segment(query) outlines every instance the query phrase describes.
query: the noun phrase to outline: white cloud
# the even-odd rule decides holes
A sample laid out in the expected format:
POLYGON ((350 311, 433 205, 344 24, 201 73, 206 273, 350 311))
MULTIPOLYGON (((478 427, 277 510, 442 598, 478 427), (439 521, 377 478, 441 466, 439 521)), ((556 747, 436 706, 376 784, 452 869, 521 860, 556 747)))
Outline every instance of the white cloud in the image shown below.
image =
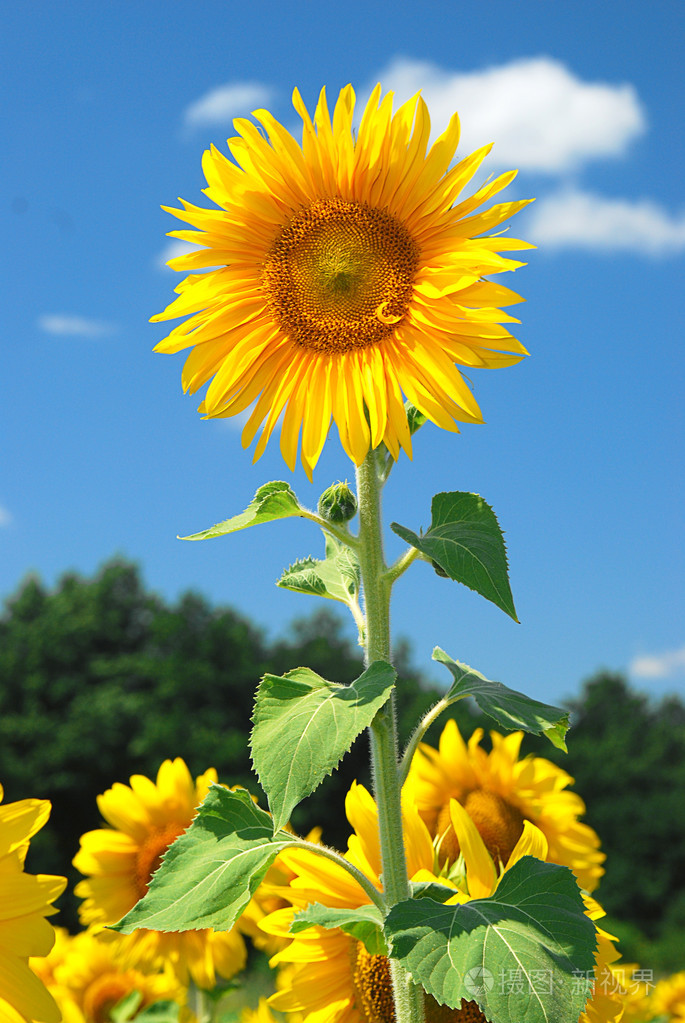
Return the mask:
MULTIPOLYGON (((159 270, 171 271, 171 268, 166 265, 168 261, 194 251, 201 247, 179 240, 171 240, 163 249, 154 260, 155 265, 159 270)), ((218 268, 215 266, 209 266, 202 268, 202 272, 218 268)))
POLYGON ((634 677, 656 679, 667 679, 675 677, 685 670, 685 645, 678 649, 664 652, 660 654, 639 656, 633 659, 629 667, 629 671, 634 677))
POLYGON ((646 199, 634 201, 604 197, 576 189, 562 191, 538 200, 530 210, 525 236, 537 244, 548 247, 575 248, 605 252, 631 252, 641 255, 664 255, 685 249, 685 214, 672 215, 656 202, 646 199))
POLYGON ((420 89, 428 105, 436 134, 444 128, 455 109, 459 112, 462 129, 460 152, 465 154, 489 142, 496 143, 488 162, 504 166, 554 174, 577 168, 589 160, 623 154, 630 142, 644 132, 647 123, 644 111, 633 85, 582 81, 560 62, 548 57, 520 59, 504 65, 466 73, 454 73, 431 63, 402 58, 395 59, 377 76, 385 89, 394 89, 399 100, 404 101, 420 89))
POLYGON ((12 523, 13 519, 12 515, 9 510, 5 507, 0 504, 0 529, 8 526, 12 523))
MULTIPOLYGON (((224 418, 219 418, 213 421, 219 425, 221 429, 227 429, 233 432, 241 433, 251 414, 253 406, 236 415, 224 418)), ((280 429, 280 419, 276 429, 280 429)), ((259 437, 260 430, 257 434, 259 437)))
POLYGON ((155 260, 155 264, 158 269, 167 270, 171 269, 166 265, 169 260, 176 258, 191 252, 198 247, 179 240, 171 240, 158 255, 155 260))
POLYGON ((85 318, 77 315, 59 314, 46 314, 39 317, 38 322, 39 328, 47 333, 54 335, 87 337, 94 338, 110 335, 116 332, 116 328, 113 324, 85 318))
POLYGON ((208 125, 230 125, 234 117, 247 115, 254 109, 268 105, 272 101, 273 91, 261 83, 253 81, 226 83, 210 90, 186 108, 183 115, 185 125, 192 128, 208 125))

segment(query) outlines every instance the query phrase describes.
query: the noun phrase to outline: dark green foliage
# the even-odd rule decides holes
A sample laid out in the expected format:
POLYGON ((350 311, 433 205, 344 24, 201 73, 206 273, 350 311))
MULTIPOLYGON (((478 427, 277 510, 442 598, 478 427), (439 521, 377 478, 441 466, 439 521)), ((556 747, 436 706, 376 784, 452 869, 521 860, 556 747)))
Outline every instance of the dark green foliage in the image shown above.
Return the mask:
MULTIPOLYGON (((587 820, 598 832, 607 856, 606 873, 599 890, 600 900, 608 913, 624 920, 634 921, 651 938, 664 929, 685 932, 685 872, 682 867, 685 838, 685 706, 675 695, 658 703, 629 688, 623 676, 605 671, 587 682, 579 698, 570 703, 571 721, 568 758, 544 752, 574 776, 575 787, 587 803, 587 820)), ((538 742, 535 752, 543 752, 538 742)))

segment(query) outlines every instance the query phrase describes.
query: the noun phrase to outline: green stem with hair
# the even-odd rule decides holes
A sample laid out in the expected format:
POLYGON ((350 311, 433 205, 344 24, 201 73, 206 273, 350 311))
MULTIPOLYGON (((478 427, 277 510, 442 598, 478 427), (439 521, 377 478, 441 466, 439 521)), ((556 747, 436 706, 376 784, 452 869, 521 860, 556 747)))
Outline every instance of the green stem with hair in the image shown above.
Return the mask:
MULTIPOLYGON (((360 562, 366 624, 364 645, 366 666, 377 660, 391 662, 390 635, 390 597, 393 580, 384 561, 381 516, 381 472, 375 452, 371 450, 357 470, 357 490, 359 527, 357 552, 360 562)), ((377 713, 369 730, 374 791, 378 812, 384 895, 389 908, 409 898, 411 894, 407 870, 402 826, 400 773, 398 759, 396 713, 394 696, 377 713)), ((406 972, 396 960, 390 960, 395 1006, 396 1023, 421 1023, 424 1017, 424 1003, 423 990, 412 982, 406 972)))
POLYGON ((199 987, 191 980, 188 987, 187 1000, 188 1009, 195 1017, 198 1023, 211 1023, 213 1014, 211 1002, 205 990, 199 987))

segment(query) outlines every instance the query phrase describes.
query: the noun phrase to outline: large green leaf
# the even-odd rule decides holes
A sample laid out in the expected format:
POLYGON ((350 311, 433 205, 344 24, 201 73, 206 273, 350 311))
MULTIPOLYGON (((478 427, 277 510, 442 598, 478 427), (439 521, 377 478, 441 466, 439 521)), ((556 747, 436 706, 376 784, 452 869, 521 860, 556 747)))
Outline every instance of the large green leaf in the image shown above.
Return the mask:
POLYGON ((382 932, 383 918, 379 909, 374 905, 366 905, 355 908, 330 908, 315 902, 295 915, 290 928, 291 933, 298 933, 314 926, 330 929, 337 928, 364 943, 367 950, 374 955, 380 954, 387 955, 387 946, 382 932))
POLYGON ((479 672, 460 662, 453 660, 437 646, 432 653, 433 659, 445 665, 456 680, 444 698, 449 704, 467 696, 473 697, 481 710, 507 729, 522 729, 527 732, 545 735, 556 747, 566 751, 564 738, 569 726, 569 714, 559 708, 539 702, 496 681, 488 680, 479 672))
POLYGON ((360 568, 358 559, 354 551, 331 535, 326 533, 325 560, 320 560, 310 557, 295 563, 284 572, 276 585, 295 591, 337 600, 348 605, 357 601, 360 587, 360 568))
POLYGON ((446 907, 425 897, 396 904, 386 919, 385 934, 392 954, 437 1001, 457 1009, 463 999, 477 1001, 487 1019, 501 1023, 576 1023, 587 998, 586 978, 594 966, 596 935, 594 925, 584 912, 583 901, 575 879, 567 868, 524 857, 503 875, 493 897, 446 907))
POLYGON ((268 796, 275 831, 286 823, 293 808, 313 791, 338 764, 357 736, 370 724, 379 708, 388 700, 396 678, 395 670, 383 661, 376 661, 354 682, 347 686, 327 681, 308 668, 297 668, 283 676, 266 675, 260 684, 256 699, 251 743, 253 763, 261 784, 268 796))
POLYGON ((221 786, 212 785, 190 828, 169 847, 147 893, 114 928, 127 934, 139 928, 164 931, 178 931, 207 928, 226 930, 232 927, 253 894, 276 855, 284 848, 294 843, 294 839, 274 840, 271 816, 256 805, 247 790, 230 791, 221 786))
POLYGON ((492 508, 478 495, 464 492, 448 492, 435 495, 431 504, 432 520, 428 531, 419 535, 407 528, 393 522, 390 529, 428 558, 448 577, 464 584, 494 603, 518 622, 509 583, 506 550, 503 535, 492 508))
POLYGON ((281 481, 272 481, 260 487, 245 511, 233 517, 200 532, 180 538, 187 540, 200 540, 218 537, 256 525, 278 519, 295 516, 308 517, 288 483, 281 481))

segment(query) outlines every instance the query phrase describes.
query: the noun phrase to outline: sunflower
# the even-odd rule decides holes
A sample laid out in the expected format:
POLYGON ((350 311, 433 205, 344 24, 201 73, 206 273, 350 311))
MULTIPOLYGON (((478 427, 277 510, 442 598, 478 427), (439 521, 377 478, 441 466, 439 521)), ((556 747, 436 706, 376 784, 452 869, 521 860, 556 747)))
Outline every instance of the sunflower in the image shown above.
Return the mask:
POLYGON ((585 811, 584 803, 576 793, 566 790, 574 778, 546 759, 530 755, 519 760, 522 731, 503 736, 491 731, 492 750, 489 754, 480 746, 484 730, 476 729, 466 745, 454 720, 449 720, 441 733, 438 750, 422 743, 413 760, 405 787, 417 804, 432 836, 438 839, 441 859, 454 861, 459 855, 459 845, 451 822, 450 800, 455 798, 464 806, 478 828, 493 859, 505 863, 521 834, 526 820, 535 824, 544 834, 549 846, 548 861, 570 867, 584 890, 594 891, 604 871, 601 865, 605 858, 596 831, 578 819, 585 811))
POLYGON ((650 1001, 651 1017, 667 1017, 670 1023, 685 1023, 685 970, 666 977, 658 981, 651 994, 650 1001))
MULTIPOLYGON (((0 1022, 5 1023, 23 1023, 28 1020, 43 1023, 58 1023, 60 1015, 57 1005, 43 984, 33 973, 28 964, 28 956, 47 956, 55 941, 54 928, 45 918, 58 911, 51 905, 66 887, 66 878, 49 875, 31 875, 24 872, 24 863, 30 840, 49 818, 51 806, 47 800, 26 799, 0 806, 0 1022)), ((0 785, 0 802, 4 796, 0 785)))
POLYGON ((419 94, 392 113, 392 92, 381 98, 381 85, 376 86, 354 131, 355 93, 350 85, 341 90, 331 118, 323 89, 312 120, 297 90, 292 103, 303 122, 301 146, 266 109, 253 112, 263 131, 246 118, 233 121, 237 136, 227 141, 234 163, 213 147, 203 157, 207 197, 220 208, 207 210, 182 200, 183 209, 164 208, 198 230, 169 232, 172 236, 205 248, 169 261, 173 270, 194 271, 177 286, 178 298, 152 322, 192 314, 155 348, 169 354, 192 346, 183 371, 183 388, 193 393, 213 377, 199 410, 208 418, 234 416, 255 404, 241 436, 247 448, 266 419, 255 453, 258 459, 282 414, 281 445, 284 461, 294 470, 301 427, 301 461, 310 479, 333 417, 345 451, 356 464, 383 441, 396 459, 402 447, 411 457, 411 441, 402 393, 436 425, 457 432, 457 422, 482 423, 481 412, 457 367, 504 367, 518 362, 527 352, 502 324, 519 322, 499 308, 522 301, 516 293, 483 277, 524 265, 499 253, 533 246, 499 234, 481 237, 525 206, 527 201, 499 203, 480 213, 474 212, 513 180, 515 171, 501 175, 458 203, 457 199, 492 147, 487 145, 450 168, 460 136, 457 114, 429 150, 430 118, 419 94))
MULTIPOLYGON (((295 875, 287 890, 280 893, 288 897, 291 907, 277 910, 261 922, 262 929, 291 943, 271 959, 272 966, 287 964, 278 992, 269 999, 272 1006, 282 1012, 303 1014, 304 1023, 394 1023, 394 1009, 388 960, 384 956, 371 954, 362 943, 336 929, 310 928, 294 936, 288 932, 295 913, 314 901, 332 907, 357 907, 369 902, 368 897, 343 867, 305 851, 286 850, 282 855, 295 875)), ((492 895, 502 870, 507 869, 525 854, 545 859, 548 851, 544 834, 528 821, 505 866, 498 869, 468 814, 453 799, 451 809, 463 849, 457 870, 443 871, 436 865, 437 851, 426 826, 413 803, 405 796, 403 803, 403 829, 409 876, 416 882, 438 882, 454 889, 453 903, 492 895)), ((353 785, 346 799, 346 813, 354 829, 346 855, 381 891, 377 808, 371 796, 362 786, 353 785)), ((476 1002, 463 1000, 459 1009, 442 1006, 428 996, 426 1023, 485 1023, 485 1018, 476 1002)), ((580 1023, 615 1023, 620 1014, 620 1001, 615 999, 609 1003, 601 1001, 580 1023)), ((609 936, 599 931, 598 968, 618 957, 609 936)), ((603 913, 595 903, 587 902, 588 915, 603 913)))
MULTIPOLYGON (((88 832, 82 836, 79 850, 73 861, 75 867, 87 877, 75 886, 75 893, 84 900, 79 910, 81 923, 102 928, 119 920, 144 896, 166 850, 189 826, 211 783, 217 781, 216 770, 210 769, 193 781, 184 760, 165 760, 158 770, 156 783, 141 775, 131 776, 129 786, 118 783, 98 798, 98 807, 109 827, 88 832)), ((181 983, 188 984, 189 975, 200 988, 214 988, 217 973, 229 978, 244 967, 246 956, 244 941, 237 930, 222 932, 203 930, 169 933, 140 929, 125 938, 122 947, 131 965, 156 963, 160 958, 171 965, 181 983)))
MULTIPOLYGON (((651 1006, 651 992, 655 986, 651 983, 652 971, 642 971, 637 963, 625 963, 621 962, 609 964, 609 977, 603 978, 603 983, 611 983, 612 989, 621 993, 623 1012, 620 1023, 643 1023, 663 1014, 653 1012, 651 1006)), ((685 1023, 685 1010, 682 1015, 682 1023, 685 1023)))
POLYGON ((52 953, 45 959, 31 961, 31 967, 52 993, 61 1011, 64 1023, 107 1023, 111 1018, 111 1009, 123 999, 135 992, 141 997, 135 1013, 158 1001, 172 1000, 181 1004, 185 1003, 185 990, 170 972, 143 972, 137 969, 123 967, 118 958, 118 952, 122 945, 122 938, 85 931, 71 938, 65 930, 58 929, 58 939, 52 953))

